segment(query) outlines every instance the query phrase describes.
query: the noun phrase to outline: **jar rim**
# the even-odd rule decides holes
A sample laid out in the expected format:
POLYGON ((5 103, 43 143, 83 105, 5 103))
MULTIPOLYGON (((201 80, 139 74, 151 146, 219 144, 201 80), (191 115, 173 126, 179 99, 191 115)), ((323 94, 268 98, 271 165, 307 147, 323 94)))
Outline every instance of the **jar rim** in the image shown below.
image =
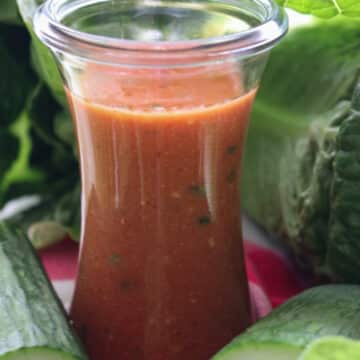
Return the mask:
MULTIPOLYGON (((146 41, 118 38, 84 32, 63 24, 61 20, 71 12, 64 12, 59 20, 60 7, 69 0, 47 0, 36 12, 33 20, 35 33, 42 41, 56 53, 71 55, 80 58, 102 63, 144 65, 177 65, 187 63, 187 59, 191 59, 191 62, 206 62, 234 55, 238 57, 250 57, 271 49, 288 31, 288 19, 285 11, 274 0, 253 0, 259 4, 266 7, 267 13, 266 18, 258 24, 246 30, 226 35, 186 40, 166 41, 146 41)), ((78 9, 83 6, 109 1, 110 0, 76 0, 72 2, 74 10, 78 9)), ((217 4, 224 3, 239 7, 239 0, 217 0, 217 4)), ((161 4, 161 0, 150 0, 145 3, 156 3, 161 4)))

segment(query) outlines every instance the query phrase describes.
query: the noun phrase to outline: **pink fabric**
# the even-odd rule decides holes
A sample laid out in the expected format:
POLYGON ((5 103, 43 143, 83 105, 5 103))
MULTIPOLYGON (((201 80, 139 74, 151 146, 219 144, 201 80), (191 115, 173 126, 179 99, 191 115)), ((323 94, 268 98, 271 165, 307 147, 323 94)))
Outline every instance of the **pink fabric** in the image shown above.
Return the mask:
POLYGON ((40 257, 47 272, 49 276, 52 281, 57 280, 67 280, 74 279, 76 275, 77 269, 78 246, 75 242, 70 239, 65 239, 63 242, 40 252, 40 257))
MULTIPOLYGON (((246 265, 248 274, 250 289, 253 302, 253 311, 256 318, 264 316, 274 307, 278 306, 290 297, 295 295, 304 289, 304 285, 301 279, 294 270, 286 257, 281 253, 275 250, 262 247, 249 242, 245 242, 246 265)), ((47 272, 52 280, 73 280, 76 275, 78 247, 72 240, 66 239, 65 241, 48 249, 41 252, 40 256, 47 272)))

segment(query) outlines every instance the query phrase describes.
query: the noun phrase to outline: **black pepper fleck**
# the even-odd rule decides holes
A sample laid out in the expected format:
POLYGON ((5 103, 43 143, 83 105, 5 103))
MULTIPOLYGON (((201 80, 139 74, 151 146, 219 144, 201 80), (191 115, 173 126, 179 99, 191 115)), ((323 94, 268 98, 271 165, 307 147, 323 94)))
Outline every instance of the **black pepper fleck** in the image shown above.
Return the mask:
POLYGON ((237 145, 230 145, 227 149, 227 153, 231 155, 236 153, 238 148, 237 145))

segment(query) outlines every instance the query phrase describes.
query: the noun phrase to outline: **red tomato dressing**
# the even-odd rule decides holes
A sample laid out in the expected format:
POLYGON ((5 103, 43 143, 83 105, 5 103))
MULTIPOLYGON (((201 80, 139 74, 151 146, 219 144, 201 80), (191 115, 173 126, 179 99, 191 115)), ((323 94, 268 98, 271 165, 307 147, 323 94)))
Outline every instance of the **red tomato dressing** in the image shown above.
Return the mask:
POLYGON ((83 182, 83 236, 79 274, 71 314, 73 321, 93 360, 206 360, 250 324, 250 315, 247 284, 242 249, 238 186, 242 149, 255 90, 245 94, 237 70, 232 67, 210 66, 206 69, 130 70, 108 70, 98 65, 85 70, 81 97, 68 92, 78 138, 83 182))

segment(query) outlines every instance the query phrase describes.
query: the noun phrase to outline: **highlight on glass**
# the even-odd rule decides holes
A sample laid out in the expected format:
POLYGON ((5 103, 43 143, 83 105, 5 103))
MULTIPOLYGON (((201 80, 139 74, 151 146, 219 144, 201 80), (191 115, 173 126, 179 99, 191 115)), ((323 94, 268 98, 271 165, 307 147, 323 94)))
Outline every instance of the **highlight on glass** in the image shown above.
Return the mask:
POLYGON ((77 136, 82 178, 82 234, 79 270, 71 312, 71 319, 92 360, 207 360, 251 323, 250 300, 243 255, 240 200, 241 162, 250 112, 270 50, 287 32, 287 18, 283 11, 270 0, 125 1, 121 0, 49 0, 38 11, 34 20, 36 34, 52 50, 61 72, 77 136))

